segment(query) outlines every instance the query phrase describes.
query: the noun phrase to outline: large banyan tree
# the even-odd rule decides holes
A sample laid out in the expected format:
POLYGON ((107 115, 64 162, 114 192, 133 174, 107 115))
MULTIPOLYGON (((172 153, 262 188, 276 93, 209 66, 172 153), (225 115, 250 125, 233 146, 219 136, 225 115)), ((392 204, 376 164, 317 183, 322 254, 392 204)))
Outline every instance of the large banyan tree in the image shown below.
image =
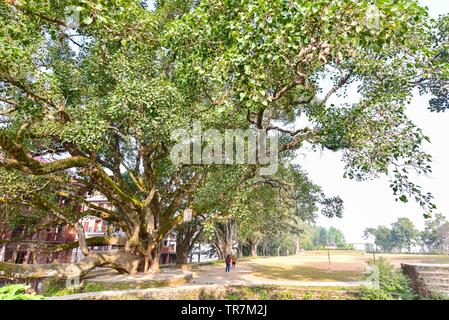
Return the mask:
MULTIPOLYGON (((408 170, 413 169, 421 173, 429 172, 430 157, 421 148, 427 137, 405 116, 406 107, 416 86, 426 92, 426 85, 448 74, 442 71, 448 58, 434 42, 437 37, 426 11, 416 1, 404 0, 371 1, 247 0, 157 1, 153 3, 134 0, 72 0, 68 1, 2 0, 0 4, 0 203, 3 222, 10 223, 15 215, 37 223, 48 214, 61 223, 70 223, 77 227, 80 246, 86 258, 75 265, 15 266, 0 262, 0 275, 29 276, 67 276, 86 273, 95 266, 106 265, 127 272, 158 270, 159 247, 164 237, 182 222, 182 210, 188 206, 206 178, 211 179, 216 166, 175 164, 170 160, 171 132, 178 128, 187 128, 196 119, 206 128, 262 129, 280 135, 279 152, 286 161, 294 157, 294 151, 308 145, 342 152, 347 177, 361 180, 384 174, 391 176, 391 188, 399 200, 406 201, 410 195, 419 202, 427 213, 434 208, 431 197, 408 179, 408 170), (89 244, 119 243, 114 238, 86 239, 77 222, 82 215, 98 216, 121 229, 127 235, 123 250, 113 254, 91 254, 88 249, 89 244), (333 97, 354 86, 358 87, 358 103, 331 103, 333 97), (99 192, 114 206, 113 211, 85 202, 86 195, 99 192), (19 214, 24 207, 34 209, 26 218, 19 214), (66 206, 58 206, 57 198, 66 198, 66 206), (81 204, 89 207, 84 213, 77 210, 81 204)), ((255 165, 245 165, 241 172, 243 181, 256 175, 255 165)))

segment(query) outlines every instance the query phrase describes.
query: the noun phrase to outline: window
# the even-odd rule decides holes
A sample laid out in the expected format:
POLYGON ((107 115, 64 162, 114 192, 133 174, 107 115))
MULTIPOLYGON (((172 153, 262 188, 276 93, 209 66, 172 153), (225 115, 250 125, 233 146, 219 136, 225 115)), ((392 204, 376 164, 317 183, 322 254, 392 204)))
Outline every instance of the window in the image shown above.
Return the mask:
POLYGON ((17 264, 22 264, 24 262, 26 253, 25 251, 19 251, 17 254, 15 262, 17 264))
POLYGON ((13 262, 9 260, 13 259, 12 258, 13 254, 13 250, 6 249, 4 256, 4 261, 7 262, 13 262))
POLYGON ((29 264, 33 264, 34 262, 34 255, 35 255, 33 251, 32 253, 30 253, 28 260, 27 264, 28 263, 29 264))

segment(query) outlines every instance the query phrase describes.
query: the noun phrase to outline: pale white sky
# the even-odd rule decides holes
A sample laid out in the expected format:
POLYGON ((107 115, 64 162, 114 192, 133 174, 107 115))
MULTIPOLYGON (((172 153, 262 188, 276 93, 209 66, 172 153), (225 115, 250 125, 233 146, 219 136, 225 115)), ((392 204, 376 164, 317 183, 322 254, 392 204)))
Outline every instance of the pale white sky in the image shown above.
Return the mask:
MULTIPOLYGON (((322 187, 325 193, 329 195, 339 195, 344 201, 345 209, 343 218, 328 219, 321 216, 316 223, 325 227, 333 226, 342 230, 348 242, 365 242, 362 237, 365 227, 375 227, 381 225, 389 225, 399 217, 409 217, 418 228, 422 229, 424 225, 423 211, 418 205, 411 201, 406 204, 395 201, 387 178, 362 182, 358 182, 347 179, 343 179, 344 165, 341 161, 341 154, 329 151, 319 152, 301 152, 297 160, 308 173, 310 178, 322 187)), ((423 186, 423 191, 429 191, 433 193, 438 208, 437 212, 441 212, 449 218, 449 145, 448 141, 449 133, 449 112, 443 113, 431 113, 427 108, 427 99, 416 95, 408 111, 409 116, 431 139, 431 143, 426 145, 426 149, 433 157, 433 172, 430 177, 419 177, 413 180, 423 186)), ((422 0, 421 3, 428 6, 431 15, 436 17, 440 14, 449 13, 449 2, 445 0, 422 0)))

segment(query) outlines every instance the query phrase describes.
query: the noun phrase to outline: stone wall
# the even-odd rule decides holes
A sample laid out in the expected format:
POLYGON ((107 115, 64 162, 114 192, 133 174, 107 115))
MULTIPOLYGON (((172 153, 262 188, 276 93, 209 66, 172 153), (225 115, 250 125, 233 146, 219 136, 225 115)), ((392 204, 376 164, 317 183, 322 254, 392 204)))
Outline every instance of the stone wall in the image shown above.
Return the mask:
POLYGON ((401 265, 402 269, 406 275, 410 278, 410 283, 415 292, 423 296, 429 296, 435 293, 449 295, 449 264, 435 264, 413 263, 414 264, 405 263, 401 265))

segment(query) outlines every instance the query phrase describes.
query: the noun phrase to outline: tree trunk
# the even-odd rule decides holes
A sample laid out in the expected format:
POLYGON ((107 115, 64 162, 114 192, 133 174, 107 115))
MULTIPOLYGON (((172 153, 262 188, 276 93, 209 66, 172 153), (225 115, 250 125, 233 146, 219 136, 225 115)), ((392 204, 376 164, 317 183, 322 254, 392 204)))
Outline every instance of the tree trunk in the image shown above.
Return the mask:
POLYGON ((147 253, 144 255, 143 260, 143 266, 142 270, 144 273, 153 272, 151 273, 156 273, 160 272, 160 261, 161 243, 153 245, 152 246, 148 248, 147 253))
POLYGON ((189 255, 202 232, 201 223, 197 220, 195 220, 191 223, 186 223, 179 226, 176 230, 177 235, 176 240, 176 264, 187 264, 189 255))
POLYGON ((264 256, 268 256, 268 245, 267 241, 264 241, 263 244, 263 254, 264 256))
POLYGON ((235 228, 234 221, 231 219, 227 219, 225 223, 218 224, 215 228, 215 232, 217 240, 217 245, 221 254, 221 259, 225 259, 227 255, 231 255, 233 252, 233 247, 232 249, 233 244, 235 228))
POLYGON ((249 241, 248 242, 249 246, 250 244, 251 256, 255 257, 258 256, 257 250, 259 242, 259 240, 251 240, 249 241))
POLYGON ((148 271, 150 271, 154 273, 159 273, 160 271, 160 250, 161 244, 159 244, 155 246, 151 253, 151 260, 150 262, 148 271))
POLYGON ((212 244, 216 251, 218 259, 220 260, 224 259, 224 256, 222 251, 221 250, 220 245, 219 247, 218 243, 212 243, 212 244))
POLYGON ((222 258, 224 258, 224 260, 227 256, 232 254, 232 245, 229 241, 229 239, 227 239, 227 241, 222 242, 220 245, 220 250, 222 254, 222 258))
POLYGON ((296 240, 295 250, 295 254, 298 255, 301 253, 300 237, 298 236, 296 240))
POLYGON ((74 278, 83 276, 96 267, 107 266, 124 273, 134 274, 137 272, 140 259, 134 255, 124 252, 119 252, 115 253, 99 253, 91 254, 80 261, 75 263, 38 264, 28 265, 0 262, 0 277, 10 277, 18 279, 47 278, 53 277, 58 278, 74 278))
POLYGON ((176 264, 187 264, 188 262, 189 250, 188 246, 186 246, 183 244, 177 244, 176 249, 176 264))

